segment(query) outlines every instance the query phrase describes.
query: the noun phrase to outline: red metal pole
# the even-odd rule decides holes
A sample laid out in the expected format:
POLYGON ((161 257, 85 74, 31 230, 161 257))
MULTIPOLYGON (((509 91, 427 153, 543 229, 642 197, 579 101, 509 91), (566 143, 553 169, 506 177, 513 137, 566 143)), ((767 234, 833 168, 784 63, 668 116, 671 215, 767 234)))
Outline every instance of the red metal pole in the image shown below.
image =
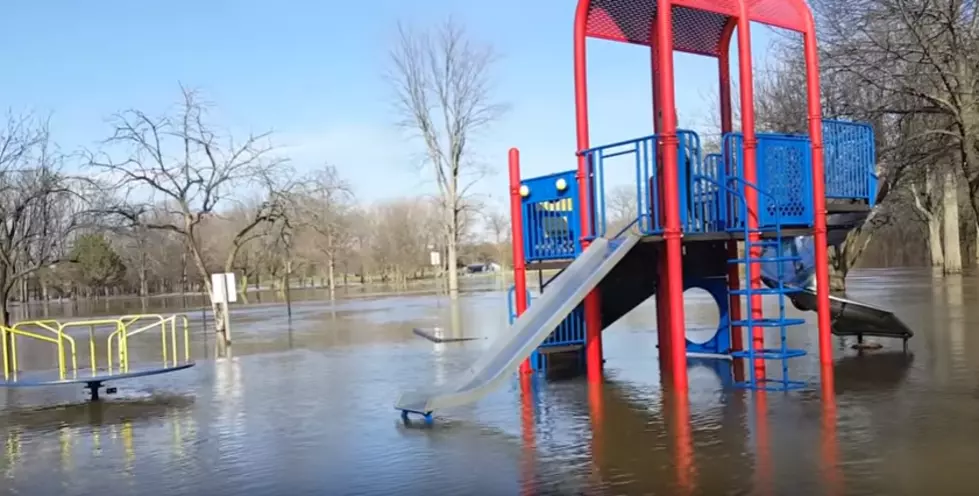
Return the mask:
MULTIPOLYGON (((671 370, 671 352, 672 348, 669 327, 669 300, 667 291, 668 281, 666 276, 668 271, 665 256, 661 256, 657 262, 659 267, 657 275, 659 279, 658 290, 656 294, 657 328, 660 367, 662 371, 671 370)), ((663 192, 662 163, 661 147, 657 146, 655 153, 656 167, 654 171, 655 177, 649 180, 649 202, 651 219, 658 226, 664 225, 662 195, 653 195, 652 189, 656 188, 658 192, 663 192), (655 219, 651 218, 654 212, 658 215, 655 219), (653 205, 654 198, 658 201, 658 205, 653 205)), ((660 134, 662 126, 662 107, 660 99, 658 54, 656 48, 651 48, 651 75, 654 107, 653 114, 654 133, 660 134)), ((652 27, 653 39, 657 39, 655 22, 652 27)))
POLYGON ((672 10, 672 2, 668 0, 658 0, 657 45, 660 76, 658 81, 662 115, 662 131, 660 135, 663 145, 663 176, 664 186, 663 197, 665 217, 664 235, 667 265, 667 290, 669 301, 670 350, 673 382, 677 394, 686 394, 688 387, 686 360, 684 318, 682 262, 682 235, 679 210, 679 194, 677 181, 678 165, 678 147, 674 84, 672 10))
MULTIPOLYGON (((722 152, 723 154, 723 134, 733 131, 733 122, 731 102, 730 71, 729 48, 734 29, 737 25, 736 20, 730 20, 724 29, 720 43, 721 49, 719 55, 719 85, 722 152)), ((741 320, 741 300, 739 295, 734 294, 729 297, 729 317, 731 321, 741 320)), ((730 290, 738 290, 740 286, 740 272, 738 264, 728 264, 728 286, 730 290)), ((744 349, 742 329, 738 328, 731 333, 731 341, 732 350, 739 351, 744 349)), ((728 257, 734 259, 738 258, 738 241, 727 241, 728 257)), ((729 194, 722 190, 722 197, 726 203, 729 194)), ((727 184, 721 184, 723 189, 727 184)), ((732 172, 728 166, 728 173, 732 172)), ((725 159, 724 164, 729 165, 725 159)), ((736 370, 741 370, 739 365, 736 370)))
MULTIPOLYGON (((749 235, 750 242, 757 242, 760 237, 756 232, 758 227, 758 192, 752 186, 757 186, 755 121, 753 99, 752 66, 750 36, 750 24, 746 4, 742 0, 740 4, 741 10, 738 22, 739 73, 740 79, 743 144, 743 179, 745 183, 745 200, 747 208, 747 227, 753 232, 749 235)), ((755 262, 748 265, 749 284, 752 289, 761 289, 760 267, 755 262)), ((763 317, 761 295, 753 294, 750 298, 752 319, 759 319, 763 317)), ((756 327, 753 331, 753 346, 757 351, 764 348, 764 330, 756 327)), ((765 378, 765 361, 759 357, 754 364, 754 375, 756 382, 765 378)), ((753 247, 748 255, 753 258, 757 258, 761 255, 759 247, 753 247)))
POLYGON ((822 381, 832 380, 833 368, 824 366, 832 363, 831 321, 829 294, 830 290, 825 197, 825 180, 818 54, 816 44, 815 27, 810 11, 807 15, 807 31, 804 35, 804 48, 807 71, 808 115, 809 134, 811 143, 813 194, 815 256, 819 357, 823 373, 822 381))
MULTIPOLYGON (((521 316, 527 308, 526 264, 523 238, 524 232, 522 216, 522 203, 520 193, 520 165, 519 150, 515 148, 510 148, 508 158, 510 190, 511 232, 514 272, 514 290, 515 310, 517 317, 521 316)), ((521 363, 520 374, 528 374, 533 371, 529 357, 521 363)))
MULTIPOLYGON (((574 75, 576 122, 577 147, 580 152, 589 148, 589 133, 587 103, 586 31, 589 2, 579 1, 576 11, 574 29, 574 75)), ((601 335, 601 318, 599 294, 597 290, 593 290, 585 297, 584 306, 586 333, 586 351, 587 373, 589 382, 601 382, 603 361, 601 335)), ((589 175, 589 165, 586 157, 579 155, 577 178, 579 189, 580 236, 583 238, 600 234, 591 232, 590 216, 599 214, 591 210, 589 175)), ((582 239, 582 249, 587 249, 588 241, 582 239)))

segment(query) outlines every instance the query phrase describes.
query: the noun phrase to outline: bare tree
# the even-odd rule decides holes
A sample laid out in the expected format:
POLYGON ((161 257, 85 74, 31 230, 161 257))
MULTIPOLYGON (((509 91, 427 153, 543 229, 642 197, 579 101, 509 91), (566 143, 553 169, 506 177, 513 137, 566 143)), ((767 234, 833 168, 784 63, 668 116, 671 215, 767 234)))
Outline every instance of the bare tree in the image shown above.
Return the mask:
MULTIPOLYGON (((882 123, 899 123, 909 118, 927 122, 913 133, 902 136, 902 140, 919 147, 940 138, 946 143, 944 156, 959 168, 967 186, 972 210, 979 214, 979 90, 979 12, 973 3, 954 0, 864 0, 856 3, 837 0, 819 0, 813 4, 820 25, 824 69, 830 76, 850 80, 850 88, 861 88, 877 97, 871 102, 859 102, 861 106, 874 112, 882 123)), ((942 202, 950 218, 957 218, 956 178, 942 177, 948 196, 942 202)), ((957 271, 956 266, 961 266, 959 250, 947 245, 952 249, 952 257, 946 249, 945 258, 946 271, 957 271)))
MULTIPOLYGON (((68 261, 68 249, 73 233, 85 223, 87 182, 64 175, 60 169, 62 159, 53 148, 47 124, 30 115, 20 116, 9 115, 4 129, 0 130, 0 316, 4 326, 11 325, 8 303, 14 289, 40 270, 68 261)), ((27 293, 23 288, 21 299, 26 299, 27 293)))
POLYGON ((609 190, 606 197, 609 221, 609 225, 608 232, 618 232, 635 220, 639 211, 637 195, 635 186, 627 185, 617 185, 609 190))
MULTIPOLYGON (((282 166, 283 160, 272 157, 273 147, 266 142, 270 134, 251 135, 240 141, 230 136, 222 137, 207 123, 207 109, 194 91, 182 88, 182 100, 175 114, 153 117, 139 110, 129 110, 115 116, 113 120, 114 132, 103 144, 109 149, 89 156, 89 164, 114 182, 113 189, 126 192, 119 204, 107 211, 148 229, 172 232, 183 240, 207 292, 212 294, 209 273, 201 247, 201 223, 218 213, 218 209, 246 189, 257 186, 270 193, 250 222, 241 227, 235 236, 224 264, 226 271, 232 265, 237 251, 255 229, 264 223, 277 219, 283 212, 281 199, 274 191, 275 169, 282 166), (154 218, 149 215, 159 206, 163 206, 165 215, 154 218), (112 158, 115 153, 124 158, 112 158)), ((216 318, 218 332, 230 343, 221 320, 216 318)))
POLYGON ((511 246, 512 241, 511 230, 511 222, 509 216, 501 210, 497 209, 492 209, 485 212, 485 223, 492 237, 492 241, 496 252, 495 254, 496 261, 501 265, 501 275, 505 270, 508 264, 512 263, 511 246))
POLYGON ((491 94, 490 71, 495 58, 492 49, 469 41, 460 26, 449 19, 432 32, 418 32, 399 25, 399 41, 390 53, 391 65, 388 77, 396 94, 396 107, 402 118, 400 125, 415 132, 424 143, 427 162, 432 168, 439 189, 443 236, 449 270, 448 284, 450 297, 458 297, 457 261, 461 219, 469 206, 470 189, 486 172, 473 158, 470 148, 476 133, 484 129, 502 114, 504 106, 494 101, 491 94))
POLYGON ((297 228, 310 231, 315 234, 316 239, 315 248, 326 259, 327 281, 330 299, 335 299, 336 283, 336 264, 340 252, 347 247, 351 240, 350 224, 354 198, 352 190, 348 182, 342 179, 334 166, 328 165, 317 171, 306 181, 301 189, 294 197, 297 228))

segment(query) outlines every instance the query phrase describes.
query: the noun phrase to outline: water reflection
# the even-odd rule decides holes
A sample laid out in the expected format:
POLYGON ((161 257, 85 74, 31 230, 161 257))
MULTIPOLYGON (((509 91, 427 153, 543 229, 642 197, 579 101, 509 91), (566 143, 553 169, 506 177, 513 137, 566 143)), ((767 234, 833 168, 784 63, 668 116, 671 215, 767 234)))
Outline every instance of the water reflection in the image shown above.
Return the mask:
MULTIPOLYGON (((880 341, 885 348, 860 354, 846 347, 836 350, 835 382, 788 394, 731 391, 732 366, 715 360, 690 360, 690 397, 678 396, 666 388, 657 361, 652 301, 605 332, 607 380, 599 385, 588 384, 582 377, 518 377, 477 404, 442 412, 433 428, 419 429, 402 425, 391 405, 402 390, 449 380, 477 358, 505 324, 505 294, 480 291, 456 302, 423 294, 325 301, 294 290, 291 325, 284 307, 266 295, 234 308, 235 354, 217 359, 206 354, 206 317, 197 306, 189 309, 198 366, 186 372, 120 384, 120 393, 101 404, 86 404, 83 391, 74 387, 8 390, 0 398, 0 424, 4 424, 3 490, 23 494, 283 494, 468 493, 515 494, 860 494, 971 493, 979 428, 979 346, 969 333, 979 325, 979 309, 967 305, 979 294, 979 286, 969 277, 934 280, 924 271, 862 271, 850 277, 850 297, 894 309, 917 333, 905 355, 899 342, 880 341), (412 335, 411 328, 437 326, 480 340, 436 345, 412 335)), ((811 323, 792 335, 793 345, 816 352, 815 315, 801 314, 811 323)), ((113 302, 76 312, 131 313, 141 302, 113 302)), ((818 379, 816 356, 792 372, 818 379)), ((54 317, 73 311, 70 304, 51 303, 47 312, 54 317)), ((694 302, 687 306, 692 315, 711 313, 694 302)), ((170 300, 167 312, 184 308, 170 300)), ((151 298, 151 311, 165 311, 151 298)))

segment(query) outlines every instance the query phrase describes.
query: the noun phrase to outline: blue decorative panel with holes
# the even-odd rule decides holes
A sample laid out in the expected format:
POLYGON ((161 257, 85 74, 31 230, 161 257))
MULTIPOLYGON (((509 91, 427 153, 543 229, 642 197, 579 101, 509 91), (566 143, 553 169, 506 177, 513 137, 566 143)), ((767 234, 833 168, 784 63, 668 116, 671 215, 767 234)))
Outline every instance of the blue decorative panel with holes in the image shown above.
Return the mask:
POLYGON ((730 170, 727 179, 727 192, 737 190, 739 194, 728 194, 723 210, 727 213, 728 229, 743 229, 747 215, 743 196, 747 189, 755 190, 758 200, 758 227, 763 228, 798 226, 811 226, 814 221, 812 205, 811 147, 807 136, 780 134, 758 134, 756 153, 756 183, 745 182, 742 172, 743 152, 743 136, 739 133, 730 133, 725 135, 723 142, 723 152, 730 170))
POLYGON ((758 140, 756 165, 758 184, 759 223, 761 227, 788 226, 811 226, 814 221, 812 206, 813 195, 810 141, 807 136, 780 134, 758 134, 758 140))
POLYGON ((524 180, 521 182, 524 231, 524 247, 526 261, 558 260, 574 258, 580 251, 580 220, 578 208, 578 186, 575 179, 576 171, 572 170, 524 180))

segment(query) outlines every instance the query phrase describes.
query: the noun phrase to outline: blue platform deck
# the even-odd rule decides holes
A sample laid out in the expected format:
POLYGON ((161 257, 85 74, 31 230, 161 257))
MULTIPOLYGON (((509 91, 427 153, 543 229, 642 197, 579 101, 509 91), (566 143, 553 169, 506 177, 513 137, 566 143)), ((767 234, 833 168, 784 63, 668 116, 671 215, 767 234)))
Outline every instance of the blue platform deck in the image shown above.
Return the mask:
MULTIPOLYGON (((759 230, 778 231, 779 235, 804 234, 811 230, 814 220, 811 148, 808 135, 762 133, 757 135, 757 181, 751 184, 744 180, 740 165, 743 160, 741 133, 728 133, 722 137, 720 153, 705 154, 698 134, 692 131, 679 130, 678 171, 680 214, 685 239, 714 239, 743 237, 747 215, 744 202, 745 191, 750 188, 759 193, 759 230)), ((606 180, 610 174, 629 175, 634 196, 636 225, 642 235, 655 238, 663 234, 661 194, 662 165, 658 160, 658 136, 651 135, 580 151, 589 164, 588 194, 592 209, 587 213, 592 232, 603 235, 608 231, 609 189, 606 180)), ((574 259, 581 252, 579 184, 576 179, 577 169, 521 180, 527 194, 522 198, 525 258, 529 262, 544 262, 574 259)), ((867 124, 826 119, 823 124, 826 199, 828 204, 838 203, 845 210, 868 210, 875 204, 877 187, 876 164, 873 129, 867 124)))

